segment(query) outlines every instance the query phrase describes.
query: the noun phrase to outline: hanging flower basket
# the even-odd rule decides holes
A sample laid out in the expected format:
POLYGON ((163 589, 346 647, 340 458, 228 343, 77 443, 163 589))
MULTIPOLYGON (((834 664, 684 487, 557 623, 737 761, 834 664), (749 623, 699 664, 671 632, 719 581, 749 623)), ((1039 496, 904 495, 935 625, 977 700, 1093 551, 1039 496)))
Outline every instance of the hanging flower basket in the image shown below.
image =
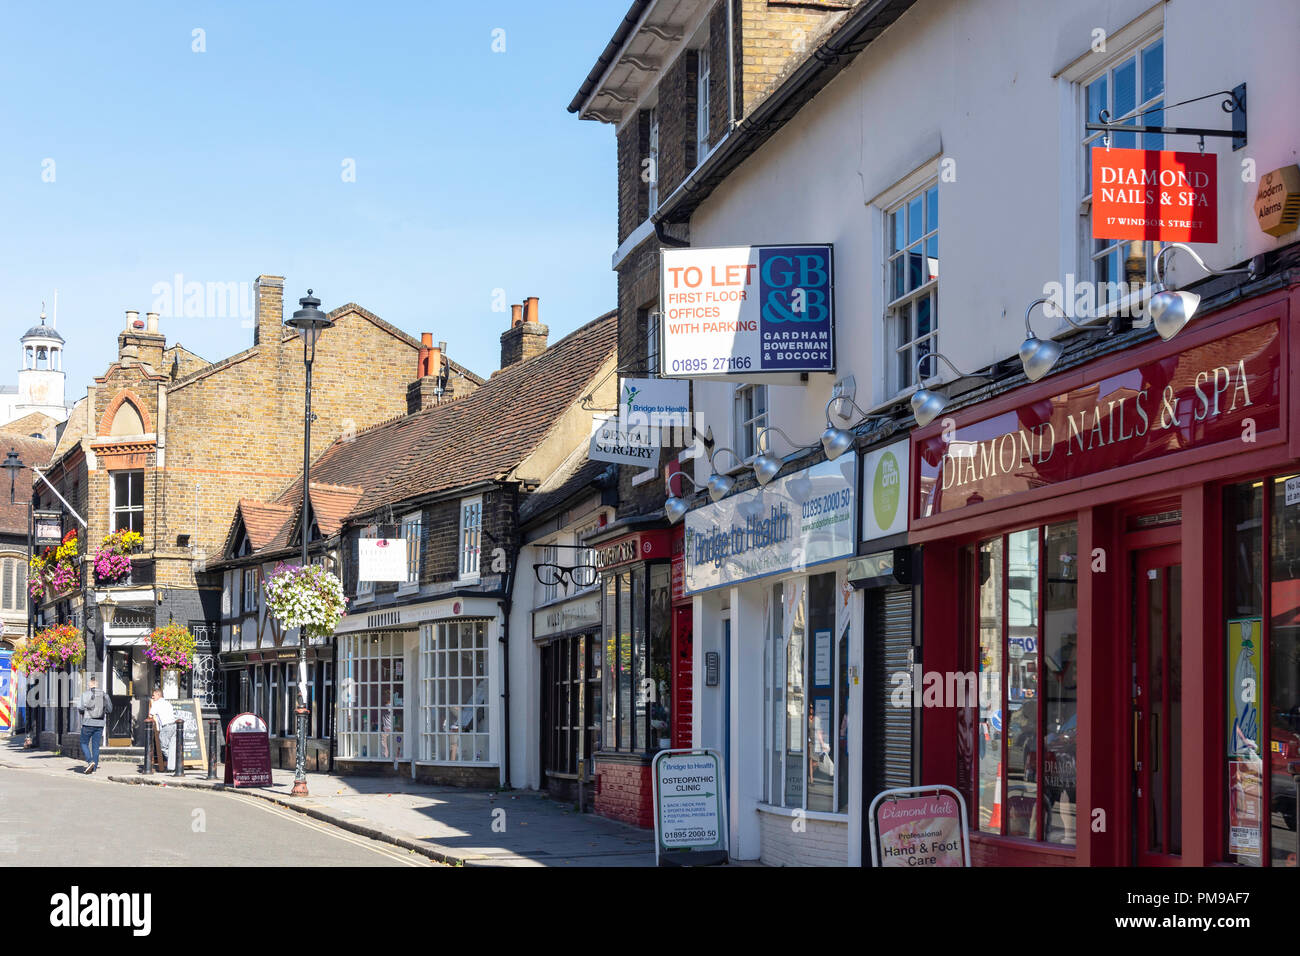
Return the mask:
POLYGON ((139 550, 143 542, 143 538, 139 533, 128 530, 121 530, 105 536, 94 558, 94 570, 97 583, 105 584, 112 583, 128 575, 131 570, 131 563, 128 555, 139 550))
POLYGON ((317 564, 304 567, 279 564, 264 585, 268 608, 285 629, 304 627, 308 638, 326 638, 332 635, 346 609, 346 601, 340 579, 317 564))
POLYGON ((192 667, 196 640, 187 628, 174 622, 169 623, 153 630, 145 642, 145 655, 158 666, 165 669, 188 670, 192 667))
POLYGON ((85 643, 79 629, 70 624, 59 624, 47 627, 39 631, 14 653, 12 667, 30 676, 67 665, 81 664, 85 656, 85 643))
POLYGON ((28 586, 33 599, 40 601, 48 594, 58 594, 73 588, 78 583, 78 540, 76 529, 68 532, 58 546, 47 547, 38 555, 33 556, 29 565, 30 572, 28 586))

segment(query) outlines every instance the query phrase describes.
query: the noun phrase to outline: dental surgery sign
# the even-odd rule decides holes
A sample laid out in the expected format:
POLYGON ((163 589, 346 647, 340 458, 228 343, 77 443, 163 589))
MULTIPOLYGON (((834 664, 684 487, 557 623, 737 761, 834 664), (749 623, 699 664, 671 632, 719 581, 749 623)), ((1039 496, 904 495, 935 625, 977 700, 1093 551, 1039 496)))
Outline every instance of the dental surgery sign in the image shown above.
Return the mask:
POLYGON ((662 374, 674 377, 740 379, 760 375, 834 370, 833 249, 828 244, 662 249, 661 299, 662 374))
POLYGON ((1097 147, 1091 153, 1093 237, 1100 239, 1176 241, 1198 243, 1217 242, 1217 198, 1216 155, 1187 152, 1097 147))
POLYGON ((684 584, 687 594, 835 560, 855 553, 855 518, 856 457, 846 455, 834 461, 826 461, 761 487, 741 492, 687 513, 684 547, 684 584))

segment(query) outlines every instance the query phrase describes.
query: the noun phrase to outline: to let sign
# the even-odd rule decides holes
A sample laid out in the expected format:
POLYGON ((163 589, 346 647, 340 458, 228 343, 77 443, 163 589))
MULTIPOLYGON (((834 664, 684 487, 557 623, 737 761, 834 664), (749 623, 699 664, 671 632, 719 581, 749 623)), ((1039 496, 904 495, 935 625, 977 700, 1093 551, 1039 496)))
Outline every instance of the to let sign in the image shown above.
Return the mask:
POLYGON ((1170 151, 1097 147, 1091 150, 1093 237, 1100 239, 1127 239, 1169 242, 1213 243, 1217 241, 1217 200, 1216 155, 1170 151))
POLYGON ((713 377, 740 380, 760 375, 834 370, 833 250, 830 244, 667 249, 661 251, 661 298, 662 374, 673 377, 713 377))

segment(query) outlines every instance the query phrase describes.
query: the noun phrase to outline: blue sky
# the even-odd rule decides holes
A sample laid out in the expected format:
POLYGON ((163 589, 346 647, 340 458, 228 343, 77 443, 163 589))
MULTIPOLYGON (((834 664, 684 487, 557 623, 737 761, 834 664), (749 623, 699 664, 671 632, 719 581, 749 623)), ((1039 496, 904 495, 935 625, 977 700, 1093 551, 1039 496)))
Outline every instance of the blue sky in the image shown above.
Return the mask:
MULTIPOLYGON (((579 120, 565 108, 626 11, 624 0, 425 2, 28 3, 0 0, 0 319, 11 362, 0 383, 13 384, 22 359, 17 341, 58 288, 58 327, 69 343, 65 358, 70 401, 113 359, 125 309, 150 310, 182 274, 185 283, 251 283, 259 273, 285 275, 289 312, 310 285, 327 309, 354 300, 413 335, 430 330, 456 360, 485 375, 495 369, 508 313, 492 312, 494 290, 503 289, 506 304, 537 294, 552 341, 617 304, 610 258, 616 243, 615 146, 611 127, 579 120), (492 51, 496 29, 504 30, 505 53, 492 51), (355 182, 344 182, 345 159, 355 162, 355 182), (198 28, 207 51, 193 52, 198 28)), ((225 315, 163 316, 166 336, 212 361, 251 345, 251 328, 232 306, 225 315)))

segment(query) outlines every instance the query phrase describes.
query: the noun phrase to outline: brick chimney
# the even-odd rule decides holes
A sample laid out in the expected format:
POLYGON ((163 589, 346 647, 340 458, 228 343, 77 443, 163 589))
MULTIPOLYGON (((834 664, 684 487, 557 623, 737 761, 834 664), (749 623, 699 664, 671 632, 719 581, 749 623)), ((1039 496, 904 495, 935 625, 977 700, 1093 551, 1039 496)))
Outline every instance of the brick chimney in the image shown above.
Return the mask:
POLYGON ((505 369, 519 362, 531 360, 544 352, 547 346, 548 328, 540 322, 538 297, 528 297, 522 305, 512 305, 511 327, 501 335, 501 368, 505 369))
POLYGON ((278 347, 284 332, 283 292, 284 282, 283 277, 270 275, 258 275, 255 285, 255 296, 256 322, 253 345, 258 346, 278 347))
POLYGON ((156 371, 162 371, 165 336, 158 331, 158 313, 147 313, 147 320, 143 321, 139 318, 139 312, 135 310, 127 310, 124 330, 118 336, 119 354, 119 361, 126 362, 138 361, 149 365, 156 371))
POLYGON ((421 344, 417 358, 417 374, 415 380, 408 384, 407 398, 408 414, 413 414, 452 398, 450 376, 444 374, 443 352, 445 347, 445 342, 440 342, 436 347, 433 343, 432 333, 422 333, 421 344))

